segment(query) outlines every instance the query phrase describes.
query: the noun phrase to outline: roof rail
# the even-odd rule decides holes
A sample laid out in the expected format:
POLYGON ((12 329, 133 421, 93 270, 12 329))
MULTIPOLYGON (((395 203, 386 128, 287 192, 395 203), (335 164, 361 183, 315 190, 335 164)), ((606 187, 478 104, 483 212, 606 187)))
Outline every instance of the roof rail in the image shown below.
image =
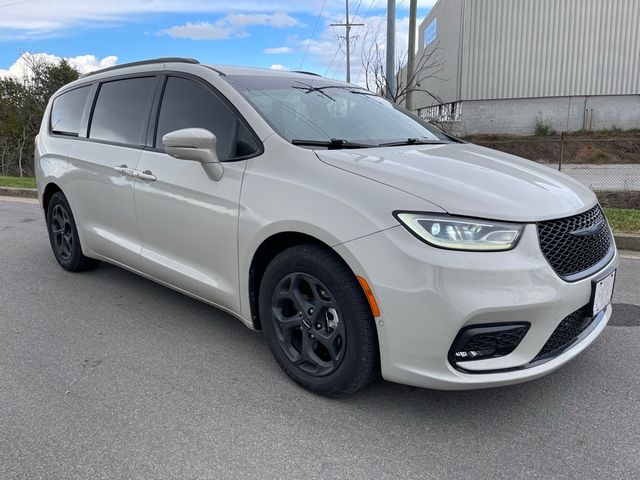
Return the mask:
POLYGON ((178 63, 199 64, 199 61, 191 58, 173 57, 164 57, 160 58, 146 60, 127 63, 113 66, 98 70, 86 73, 81 75, 80 78, 84 78, 90 76, 105 72, 124 68, 129 67, 152 64, 163 63, 178 63))
POLYGON ((296 73, 305 74, 309 75, 316 76, 320 77, 321 75, 317 73, 306 71, 298 70, 294 70, 291 72, 296 73))

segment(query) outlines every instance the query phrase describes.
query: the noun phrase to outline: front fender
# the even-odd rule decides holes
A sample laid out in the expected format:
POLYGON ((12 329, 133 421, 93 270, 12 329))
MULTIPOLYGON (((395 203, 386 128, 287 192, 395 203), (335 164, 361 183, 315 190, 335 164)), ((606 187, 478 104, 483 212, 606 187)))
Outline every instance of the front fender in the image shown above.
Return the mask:
POLYGON ((275 135, 265 141, 265 154, 248 161, 244 176, 240 204, 238 232, 239 278, 242 317, 251 319, 249 296, 249 272, 252 261, 261 244, 274 235, 286 232, 305 234, 331 247, 384 230, 398 226, 398 221, 391 215, 394 210, 410 210, 442 212, 440 208, 420 198, 394 188, 329 165, 320 161, 313 151, 294 146, 275 135))

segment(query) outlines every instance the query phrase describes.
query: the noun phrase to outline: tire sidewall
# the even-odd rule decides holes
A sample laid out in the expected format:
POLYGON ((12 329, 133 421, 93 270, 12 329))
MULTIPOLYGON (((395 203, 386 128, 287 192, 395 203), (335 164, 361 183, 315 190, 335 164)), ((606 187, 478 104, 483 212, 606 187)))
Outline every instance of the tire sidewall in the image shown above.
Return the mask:
POLYGON ((46 216, 47 231, 54 256, 59 264, 64 268, 70 270, 77 268, 81 258, 82 252, 76 225, 71 208, 65 196, 60 192, 56 192, 51 198, 48 205, 46 216), (56 205, 61 205, 65 209, 71 223, 73 242, 73 252, 69 259, 65 260, 58 252, 56 247, 51 226, 52 222, 52 212, 56 205))

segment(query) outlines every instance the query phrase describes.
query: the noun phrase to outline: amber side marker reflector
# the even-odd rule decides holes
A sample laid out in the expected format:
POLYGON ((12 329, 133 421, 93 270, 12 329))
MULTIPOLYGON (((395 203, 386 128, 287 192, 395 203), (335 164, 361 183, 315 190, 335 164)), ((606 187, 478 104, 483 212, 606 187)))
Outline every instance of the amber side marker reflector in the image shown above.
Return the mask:
POLYGON ((356 276, 363 290, 368 301, 374 317, 380 317, 380 311, 376 300, 373 293, 366 280, 360 276, 356 276))

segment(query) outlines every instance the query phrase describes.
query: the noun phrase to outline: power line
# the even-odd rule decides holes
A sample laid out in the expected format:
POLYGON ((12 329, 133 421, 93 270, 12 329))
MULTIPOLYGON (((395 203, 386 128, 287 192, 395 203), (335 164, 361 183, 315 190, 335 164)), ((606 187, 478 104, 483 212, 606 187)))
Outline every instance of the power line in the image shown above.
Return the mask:
POLYGON ((310 45, 312 42, 314 38, 320 18, 324 9, 326 2, 326 0, 324 0, 320 10, 316 18, 315 24, 313 29, 312 34, 307 44, 304 55, 298 68, 298 70, 301 70, 307 55, 310 45))
MULTIPOLYGON (((363 23, 351 23, 349 16, 349 0, 346 0, 346 19, 345 23, 335 24, 331 24, 331 26, 336 26, 345 27, 345 32, 346 54, 347 67, 346 76, 346 81, 350 83, 350 31, 353 26, 363 26, 363 23)), ((360 3, 357 7, 359 8, 360 3)))
MULTIPOLYGON (((372 9, 377 9, 379 5, 382 0, 372 0, 368 9, 364 16, 365 18, 372 9), (373 5, 375 1, 375 6, 373 5)), ((385 13, 381 17, 378 25, 377 30, 380 30, 382 26, 382 22, 386 19, 387 13, 385 9, 385 13)), ((364 65, 361 65, 361 67, 355 83, 359 82, 364 72, 364 65)), ((407 0, 401 0, 397 7, 397 10, 402 8, 404 4, 405 4, 407 0)))
POLYGON ((327 75, 333 64, 338 54, 341 50, 343 40, 341 37, 337 49, 323 76, 327 76, 327 75))
MULTIPOLYGON (((378 7, 379 3, 383 0, 372 0, 367 11, 364 16, 365 18, 371 10, 378 7), (374 5, 374 1, 375 3, 375 8, 374 5)), ((362 64, 357 78, 356 83, 360 81, 360 77, 361 78, 364 71, 364 64, 362 64)), ((382 23, 386 17, 386 12, 385 10, 385 14, 381 17, 377 28, 380 29, 382 25, 382 23)))
MULTIPOLYGON (((340 41, 337 49, 335 53, 324 74, 324 76, 327 76, 337 56, 342 50, 342 46, 344 39, 343 37, 340 37, 340 41)), ((365 16, 370 12, 373 6, 374 2, 378 3, 382 0, 371 0, 369 7, 365 16)), ((343 58, 342 58, 336 69, 333 76, 334 78, 342 64, 343 58)), ((356 7, 356 15, 359 8, 360 4, 356 7)))

